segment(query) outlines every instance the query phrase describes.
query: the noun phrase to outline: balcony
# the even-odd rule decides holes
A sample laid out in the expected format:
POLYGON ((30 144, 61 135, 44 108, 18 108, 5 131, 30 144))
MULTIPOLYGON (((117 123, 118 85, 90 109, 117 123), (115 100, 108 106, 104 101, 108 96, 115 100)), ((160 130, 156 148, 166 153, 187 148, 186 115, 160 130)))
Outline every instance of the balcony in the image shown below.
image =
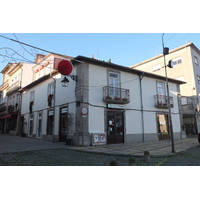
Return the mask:
POLYGON ((8 80, 6 80, 0 87, 0 91, 2 91, 8 87, 9 85, 8 80))
POLYGON ((7 90, 7 95, 8 95, 13 92, 20 89, 21 88, 20 83, 20 81, 18 81, 16 82, 10 86, 7 90))
POLYGON ((112 87, 107 86, 103 87, 103 101, 109 103, 113 103, 126 104, 130 102, 129 89, 125 89, 113 87, 112 87))
MULTIPOLYGON (((167 98, 168 100, 167 96, 163 95, 154 95, 154 100, 156 109, 157 108, 168 108, 168 101, 167 98)), ((170 107, 173 108, 174 107, 173 98, 174 97, 170 97, 170 107)))

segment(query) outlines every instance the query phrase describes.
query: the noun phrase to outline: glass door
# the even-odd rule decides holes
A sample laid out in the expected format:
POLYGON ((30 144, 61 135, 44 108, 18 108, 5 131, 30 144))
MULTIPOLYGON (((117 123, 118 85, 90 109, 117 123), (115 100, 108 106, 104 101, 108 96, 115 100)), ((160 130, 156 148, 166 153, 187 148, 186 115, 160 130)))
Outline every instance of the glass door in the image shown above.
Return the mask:
POLYGON ((159 140, 166 140, 170 139, 170 135, 168 131, 168 115, 166 114, 159 114, 158 113, 157 118, 158 134, 159 140))
POLYGON ((117 111, 108 111, 107 114, 107 140, 108 144, 124 143, 124 125, 123 112, 117 111))

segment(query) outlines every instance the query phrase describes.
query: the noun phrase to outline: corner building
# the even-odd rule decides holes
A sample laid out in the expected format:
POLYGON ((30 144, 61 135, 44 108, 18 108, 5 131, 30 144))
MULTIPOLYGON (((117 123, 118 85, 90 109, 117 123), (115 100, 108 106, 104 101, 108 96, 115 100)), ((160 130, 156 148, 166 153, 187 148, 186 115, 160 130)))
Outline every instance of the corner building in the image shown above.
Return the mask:
MULTIPOLYGON (((168 131, 168 107, 166 104, 166 96, 159 96, 158 91, 166 87, 165 82, 165 77, 118 65, 108 62, 101 61, 93 58, 89 58, 82 56, 78 56, 75 58, 65 57, 55 58, 55 55, 51 54, 44 58, 42 62, 47 62, 44 60, 52 60, 52 63, 37 65, 33 66, 34 77, 38 77, 32 83, 22 88, 22 117, 24 121, 24 126, 23 130, 28 137, 34 137, 55 142, 65 142, 72 145, 81 146, 138 142, 151 141, 170 139, 168 131), (56 62, 59 66, 59 59, 66 59, 71 61, 74 67, 72 73, 68 76, 69 82, 68 87, 62 87, 61 82, 63 76, 57 71, 56 62), (50 70, 44 73, 39 70, 46 69, 47 66, 50 70)), ((179 95, 180 91, 179 85, 185 82, 169 78, 170 98, 170 104, 172 112, 172 116, 174 139, 181 139, 185 138, 185 133, 182 129, 182 114, 180 108, 180 99, 179 95)))

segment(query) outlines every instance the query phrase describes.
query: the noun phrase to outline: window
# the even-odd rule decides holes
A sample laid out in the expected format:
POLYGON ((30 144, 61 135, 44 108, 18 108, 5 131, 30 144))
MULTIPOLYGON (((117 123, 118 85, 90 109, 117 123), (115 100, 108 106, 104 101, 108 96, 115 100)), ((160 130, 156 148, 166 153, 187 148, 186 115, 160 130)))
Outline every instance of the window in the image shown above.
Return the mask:
POLYGON ((49 110, 48 113, 47 128, 47 135, 53 135, 54 120, 54 111, 53 110, 49 110))
POLYGON ((173 66, 176 65, 183 63, 182 62, 182 61, 181 57, 179 57, 175 59, 172 59, 173 66))
POLYGON ((160 95, 165 95, 165 83, 161 82, 157 82, 157 94, 160 95))
POLYGON ((54 95, 54 83, 52 83, 48 85, 48 95, 54 95))
POLYGON ((198 59, 195 55, 194 58, 194 60, 196 65, 200 65, 198 63, 198 59))
POLYGON ((200 76, 197 75, 197 79, 199 85, 200 83, 200 76))
POLYGON ((35 94, 35 92, 33 90, 30 94, 30 102, 34 102, 35 94))
POLYGON ((153 66, 152 72, 153 70, 153 72, 158 71, 161 69, 160 65, 157 65, 153 66))

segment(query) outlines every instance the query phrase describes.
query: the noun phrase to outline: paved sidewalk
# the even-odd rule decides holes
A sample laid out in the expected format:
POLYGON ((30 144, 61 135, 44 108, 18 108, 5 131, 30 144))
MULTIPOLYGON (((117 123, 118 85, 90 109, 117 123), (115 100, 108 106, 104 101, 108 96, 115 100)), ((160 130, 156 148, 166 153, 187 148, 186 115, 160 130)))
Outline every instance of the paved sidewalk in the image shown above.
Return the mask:
MULTIPOLYGON (((171 153, 172 148, 171 146, 171 142, 172 141, 169 140, 165 141, 145 142, 129 144, 118 144, 99 146, 79 147, 72 147, 68 146, 69 149, 77 150, 81 151, 90 152, 102 153, 106 154, 123 155, 142 156, 144 155, 144 151, 149 151, 152 156, 167 156, 174 155, 174 153, 171 153)), ((178 140, 174 141, 175 145, 175 149, 176 153, 179 153, 191 148, 198 146, 199 146, 199 144, 196 138, 186 138, 188 139, 178 140)))
MULTIPOLYGON (((73 146, 65 145, 65 143, 55 143, 47 141, 23 137, 8 135, 4 134, 0 134, 0 153, 16 152, 27 151, 37 150, 50 149, 66 149, 80 151, 98 153, 102 154, 121 155, 139 156, 143 156, 144 151, 149 151, 152 156, 164 156, 175 155, 171 151, 171 140, 163 141, 147 142, 128 144, 117 144, 98 146, 77 147, 73 146)), ((181 140, 175 140, 175 149, 176 153, 181 152, 193 147, 199 146, 199 144, 196 137, 192 137, 194 138, 189 138, 181 140)))

